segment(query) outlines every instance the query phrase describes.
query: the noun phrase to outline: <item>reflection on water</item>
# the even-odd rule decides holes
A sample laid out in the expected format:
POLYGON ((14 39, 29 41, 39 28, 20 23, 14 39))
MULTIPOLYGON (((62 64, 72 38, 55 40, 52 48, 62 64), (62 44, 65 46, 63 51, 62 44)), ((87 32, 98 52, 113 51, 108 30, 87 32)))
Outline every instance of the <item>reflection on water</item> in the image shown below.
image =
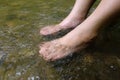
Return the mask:
MULTIPOLYGON (((119 51, 120 43, 120 35, 119 37, 120 29, 120 25, 119 20, 114 23, 115 24, 109 25, 112 27, 107 27, 101 31, 101 33, 94 42, 92 42, 90 46, 84 50, 72 56, 70 56, 62 60, 57 60, 59 61, 49 63, 43 60, 38 54, 38 45, 41 41, 46 40, 46 38, 42 38, 39 34, 39 28, 40 28, 45 25, 53 24, 57 23, 61 20, 68 14, 72 7, 74 0, 67 2, 69 1, 61 0, 51 0, 53 1, 45 0, 1 0, 0 3, 0 56, 0 80, 119 80, 120 78, 120 49, 119 51)), ((48 37, 47 40, 49 39, 48 37)))

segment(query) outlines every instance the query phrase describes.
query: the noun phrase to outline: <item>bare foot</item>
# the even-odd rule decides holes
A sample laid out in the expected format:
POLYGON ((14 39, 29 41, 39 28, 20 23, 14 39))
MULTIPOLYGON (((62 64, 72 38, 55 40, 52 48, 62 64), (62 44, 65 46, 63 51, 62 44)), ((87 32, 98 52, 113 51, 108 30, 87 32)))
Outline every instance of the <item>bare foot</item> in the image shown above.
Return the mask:
POLYGON ((52 61, 63 58, 79 50, 83 49, 86 45, 87 44, 83 44, 79 46, 75 47, 68 45, 62 44, 61 39, 57 39, 49 42, 46 42, 40 45, 40 52, 39 50, 40 56, 42 56, 45 60, 50 61, 52 61))
POLYGON ((66 18, 66 19, 61 22, 61 23, 54 25, 52 25, 41 28, 40 33, 40 34, 45 36, 48 35, 54 34, 62 30, 73 29, 74 28, 81 23, 84 19, 85 18, 77 19, 78 18, 74 19, 70 19, 66 18))
POLYGON ((97 35, 94 31, 90 31, 89 27, 85 28, 87 27, 83 27, 79 26, 73 30, 66 35, 61 38, 57 39, 52 41, 46 42, 40 45, 40 50, 39 52, 42 57, 46 60, 48 61, 52 61, 63 58, 69 55, 70 54, 71 54, 77 51, 82 49, 88 45, 88 42, 92 41, 90 40, 92 39, 97 35), (76 29, 78 28, 80 27, 80 29, 76 29))
POLYGON ((40 30, 40 34, 46 36, 47 35, 51 35, 56 33, 62 30, 65 30, 70 28, 66 28, 58 24, 56 25, 52 25, 44 27, 40 30))

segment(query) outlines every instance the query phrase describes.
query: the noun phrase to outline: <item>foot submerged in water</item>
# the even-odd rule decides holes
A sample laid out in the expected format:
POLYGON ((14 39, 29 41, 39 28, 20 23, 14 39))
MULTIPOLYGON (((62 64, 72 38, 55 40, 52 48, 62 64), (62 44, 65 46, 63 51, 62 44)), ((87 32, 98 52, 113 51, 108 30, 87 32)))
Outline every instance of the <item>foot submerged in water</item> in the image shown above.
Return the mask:
POLYGON ((41 58, 42 56, 45 60, 50 61, 54 61, 65 57, 79 50, 83 49, 86 45, 81 44, 83 45, 79 46, 79 47, 68 46, 70 45, 65 45, 61 43, 60 39, 57 39, 52 41, 46 42, 40 45, 40 51, 39 51, 41 58))
MULTIPOLYGON (((50 61, 55 61, 55 60, 63 58, 73 53, 86 47, 91 40, 92 39, 97 35, 97 34, 93 32, 91 34, 91 30, 90 32, 87 30, 86 32, 86 30, 82 30, 82 28, 79 35, 76 35, 76 31, 77 29, 75 30, 74 31, 69 33, 61 38, 53 40, 54 41, 49 41, 44 43, 40 45, 40 52, 39 50, 40 56, 42 56, 45 60, 50 61)), ((89 29, 88 28, 87 28, 85 29, 89 29)))
POLYGON ((54 34, 62 30, 73 29, 82 22, 83 22, 84 18, 78 19, 68 19, 68 18, 64 20, 60 23, 55 25, 52 25, 41 28, 40 33, 41 35, 45 36, 54 34))

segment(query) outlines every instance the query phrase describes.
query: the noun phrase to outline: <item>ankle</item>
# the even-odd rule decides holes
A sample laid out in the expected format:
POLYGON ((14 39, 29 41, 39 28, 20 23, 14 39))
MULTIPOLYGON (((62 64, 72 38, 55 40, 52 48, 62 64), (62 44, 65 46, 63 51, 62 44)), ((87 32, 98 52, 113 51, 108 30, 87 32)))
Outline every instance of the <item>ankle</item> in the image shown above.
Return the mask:
POLYGON ((69 16, 66 18, 60 23, 58 24, 64 27, 65 27, 69 28, 67 27, 73 28, 80 24, 80 23, 84 21, 85 17, 79 17, 81 18, 77 17, 73 16, 75 17, 69 17, 69 16))

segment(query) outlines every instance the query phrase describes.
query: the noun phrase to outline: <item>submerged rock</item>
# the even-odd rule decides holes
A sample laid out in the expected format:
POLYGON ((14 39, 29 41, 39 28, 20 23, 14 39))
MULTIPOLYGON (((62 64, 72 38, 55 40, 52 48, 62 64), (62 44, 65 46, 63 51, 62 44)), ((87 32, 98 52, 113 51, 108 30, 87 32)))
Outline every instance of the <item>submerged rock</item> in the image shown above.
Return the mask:
MULTIPOLYGON (((103 30, 94 42, 84 50, 80 52, 76 53, 71 56, 69 56, 66 58, 53 62, 47 62, 40 57, 38 53, 39 49, 36 48, 38 48, 38 44, 42 42, 44 40, 52 40, 52 39, 60 37, 69 32, 69 31, 64 33, 62 32, 53 37, 54 36, 49 36, 42 38, 44 37, 39 36, 39 28, 45 25, 48 25, 53 24, 58 22, 66 16, 65 14, 68 14, 71 9, 71 7, 74 2, 74 0, 70 0, 68 5, 68 0, 52 0, 54 1, 46 0, 0 0, 1 5, 0 6, 0 13, 3 15, 0 15, 0 68, 0 80, 120 80, 120 49, 120 25, 119 20, 115 25, 109 26, 103 30), (2 46, 2 51, 1 49, 2 46)), ((95 5, 96 7, 96 2, 95 5)))

